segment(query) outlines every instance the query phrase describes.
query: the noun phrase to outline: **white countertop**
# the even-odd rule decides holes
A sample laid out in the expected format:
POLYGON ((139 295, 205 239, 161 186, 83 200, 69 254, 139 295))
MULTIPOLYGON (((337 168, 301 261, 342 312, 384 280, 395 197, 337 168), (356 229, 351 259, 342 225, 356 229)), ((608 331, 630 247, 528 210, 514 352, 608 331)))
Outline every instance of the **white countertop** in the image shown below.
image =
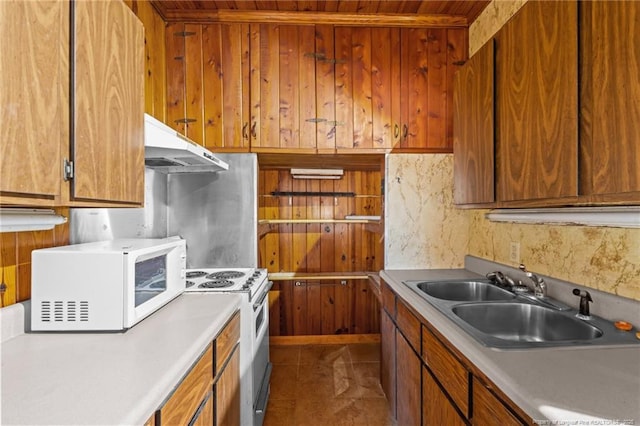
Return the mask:
POLYGON ((460 352, 491 380, 516 404, 534 420, 550 420, 559 422, 588 421, 580 424, 617 424, 609 421, 616 420, 621 423, 632 421, 636 424, 640 423, 640 346, 624 347, 539 348, 524 350, 497 350, 483 346, 430 304, 401 282, 407 280, 472 278, 481 276, 464 269, 452 270, 386 270, 381 272, 381 276, 393 289, 400 296, 446 337, 460 352))
POLYGON ((162 403, 240 305, 240 296, 228 294, 183 294, 126 332, 120 333, 32 333, 22 334, 1 343, 1 424, 51 425, 76 424, 124 425, 143 424, 162 403))

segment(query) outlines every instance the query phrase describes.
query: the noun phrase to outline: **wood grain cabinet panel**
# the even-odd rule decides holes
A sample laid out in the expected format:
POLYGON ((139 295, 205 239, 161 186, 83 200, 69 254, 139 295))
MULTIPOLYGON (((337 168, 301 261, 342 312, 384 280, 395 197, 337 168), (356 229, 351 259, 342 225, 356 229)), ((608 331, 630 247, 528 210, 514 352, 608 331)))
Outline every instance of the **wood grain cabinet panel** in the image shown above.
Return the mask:
POLYGON ((578 121, 577 112, 578 99, 577 14, 577 2, 536 1, 527 3, 497 34, 496 74, 497 94, 497 152, 498 162, 497 179, 498 199, 507 203, 513 201, 552 199, 577 196, 578 121))
POLYGON ((421 347, 421 325, 419 319, 413 315, 402 301, 398 300, 397 303, 397 310, 396 323, 398 328, 409 342, 414 349, 419 352, 421 347))
POLYGON ((0 3, 0 83, 0 127, 2 134, 0 153, 2 164, 0 168, 0 203, 11 202, 9 197, 34 196, 53 204, 59 202, 62 190, 62 158, 67 155, 69 139, 68 112, 69 87, 68 50, 69 6, 66 1, 39 2, 4 1, 0 3))
POLYGON ((469 373, 466 368, 462 365, 436 336, 424 326, 422 328, 422 337, 423 343, 422 352, 422 356, 426 364, 455 403, 459 410, 467 417, 469 416, 469 373))
POLYGON ((461 67, 455 75, 453 85, 454 185, 454 203, 458 205, 473 204, 490 204, 495 202, 494 121, 494 43, 492 39, 461 67))
POLYGON ((75 63, 73 137, 74 175, 71 186, 71 199, 81 201, 108 201, 124 203, 142 204, 144 195, 144 32, 142 24, 128 7, 122 2, 75 2, 75 20, 74 51, 75 63))
POLYGON ((301 153, 316 153, 316 148, 316 73, 316 59, 314 26, 304 26, 269 24, 252 24, 250 45, 251 53, 251 151, 292 150, 301 153))
POLYGON ((249 105, 250 83, 249 56, 249 24, 195 24, 173 23, 168 25, 165 33, 167 54, 167 121, 169 125, 194 141, 216 152, 248 152, 250 140, 249 105))
MULTIPOLYGON (((399 77, 392 67, 397 66, 400 46, 400 29, 393 28, 335 27, 335 118, 336 148, 339 152, 343 150, 374 151, 382 151, 392 148, 394 140, 394 126, 392 114, 392 100, 399 95, 399 77)), ((399 129, 396 129, 395 138, 399 136, 399 129)))
POLYGON ((144 193, 144 148, 143 129, 144 97, 144 41, 142 24, 123 1, 107 2, 3 2, 0 9, 3 60, 0 86, 8 86, 0 91, 2 107, 1 121, 3 132, 2 156, 5 166, 0 171, 0 204, 64 206, 138 206, 142 204, 144 193), (70 160, 69 173, 63 176, 63 164, 70 160), (30 22, 27 27, 13 28, 15 22, 30 22))
POLYGON ((381 344, 380 379, 382 388, 388 402, 391 415, 395 418, 397 414, 396 407, 396 330, 394 322, 385 310, 381 310, 381 344))
POLYGON ((523 422, 516 416, 478 379, 474 378, 472 387, 473 389, 473 406, 472 425, 503 425, 507 426, 528 424, 523 422))
POLYGON ((175 390, 171 396, 160 410, 160 423, 168 425, 181 424, 187 424, 194 416, 202 402, 210 390, 213 382, 213 345, 211 344, 192 368, 175 390))
POLYGON ((581 2, 580 15, 581 97, 580 159, 581 169, 581 193, 592 196, 595 201, 616 203, 621 201, 640 202, 640 120, 640 82, 638 75, 640 67, 640 5, 636 2, 607 1, 581 2))
POLYGON ((424 366, 422 369, 422 424, 426 426, 438 426, 442 425, 453 426, 462 426, 466 424, 447 397, 438 385, 431 372, 424 366))
POLYGON ((453 143, 453 77, 457 69, 467 60, 467 29, 427 28, 403 28, 401 32, 400 51, 400 103, 399 118, 395 119, 394 134, 400 135, 393 146, 395 150, 425 152, 451 152, 453 143))
POLYGON ((215 383, 215 425, 223 426, 232 425, 240 425, 240 366, 239 362, 240 352, 239 345, 236 345, 222 372, 215 383))
POLYGON ((421 425, 421 409, 422 405, 421 384, 421 360, 409 343, 402 335, 401 333, 397 333, 396 373, 397 399, 396 401, 397 425, 421 425))

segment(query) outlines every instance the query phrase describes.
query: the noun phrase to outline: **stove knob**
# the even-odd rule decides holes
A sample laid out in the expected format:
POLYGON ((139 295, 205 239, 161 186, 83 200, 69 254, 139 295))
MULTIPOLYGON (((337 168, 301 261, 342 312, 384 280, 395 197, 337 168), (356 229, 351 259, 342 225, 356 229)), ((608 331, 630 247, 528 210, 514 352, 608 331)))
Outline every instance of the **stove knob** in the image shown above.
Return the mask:
POLYGON ((245 285, 249 285, 253 284, 254 278, 250 277, 252 278, 248 278, 245 285))
POLYGON ((247 290, 251 287, 249 285, 245 284, 242 286, 242 290, 247 290))
POLYGON ((258 277, 262 274, 258 271, 255 271, 253 275, 253 277, 258 277))

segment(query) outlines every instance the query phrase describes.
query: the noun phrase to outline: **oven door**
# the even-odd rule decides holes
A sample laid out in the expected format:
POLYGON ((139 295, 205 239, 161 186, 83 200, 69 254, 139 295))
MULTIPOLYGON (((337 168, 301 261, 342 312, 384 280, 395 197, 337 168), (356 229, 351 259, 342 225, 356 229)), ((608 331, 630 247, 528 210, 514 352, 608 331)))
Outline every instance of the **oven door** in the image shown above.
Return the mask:
POLYGON ((253 305, 253 322, 252 326, 253 340, 253 389, 254 419, 254 426, 260 426, 263 422, 269 395, 269 384, 272 366, 269 360, 269 335, 268 331, 269 325, 268 293, 274 283, 269 281, 255 301, 253 305))

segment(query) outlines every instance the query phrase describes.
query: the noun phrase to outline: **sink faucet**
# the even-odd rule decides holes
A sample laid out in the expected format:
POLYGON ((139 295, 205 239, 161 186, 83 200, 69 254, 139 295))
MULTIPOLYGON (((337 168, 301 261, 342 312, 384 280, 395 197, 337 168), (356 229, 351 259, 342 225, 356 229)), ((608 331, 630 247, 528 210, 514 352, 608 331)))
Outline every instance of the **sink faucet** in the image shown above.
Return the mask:
POLYGON ((524 264, 520 264, 519 269, 533 282, 534 288, 534 295, 537 297, 546 297, 547 289, 546 283, 543 279, 539 277, 535 274, 527 270, 524 264))
POLYGON ((587 291, 582 291, 576 288, 571 292, 575 295, 580 297, 579 312, 576 316, 579 318, 587 320, 591 319, 589 307, 589 302, 593 302, 589 292, 587 291))

